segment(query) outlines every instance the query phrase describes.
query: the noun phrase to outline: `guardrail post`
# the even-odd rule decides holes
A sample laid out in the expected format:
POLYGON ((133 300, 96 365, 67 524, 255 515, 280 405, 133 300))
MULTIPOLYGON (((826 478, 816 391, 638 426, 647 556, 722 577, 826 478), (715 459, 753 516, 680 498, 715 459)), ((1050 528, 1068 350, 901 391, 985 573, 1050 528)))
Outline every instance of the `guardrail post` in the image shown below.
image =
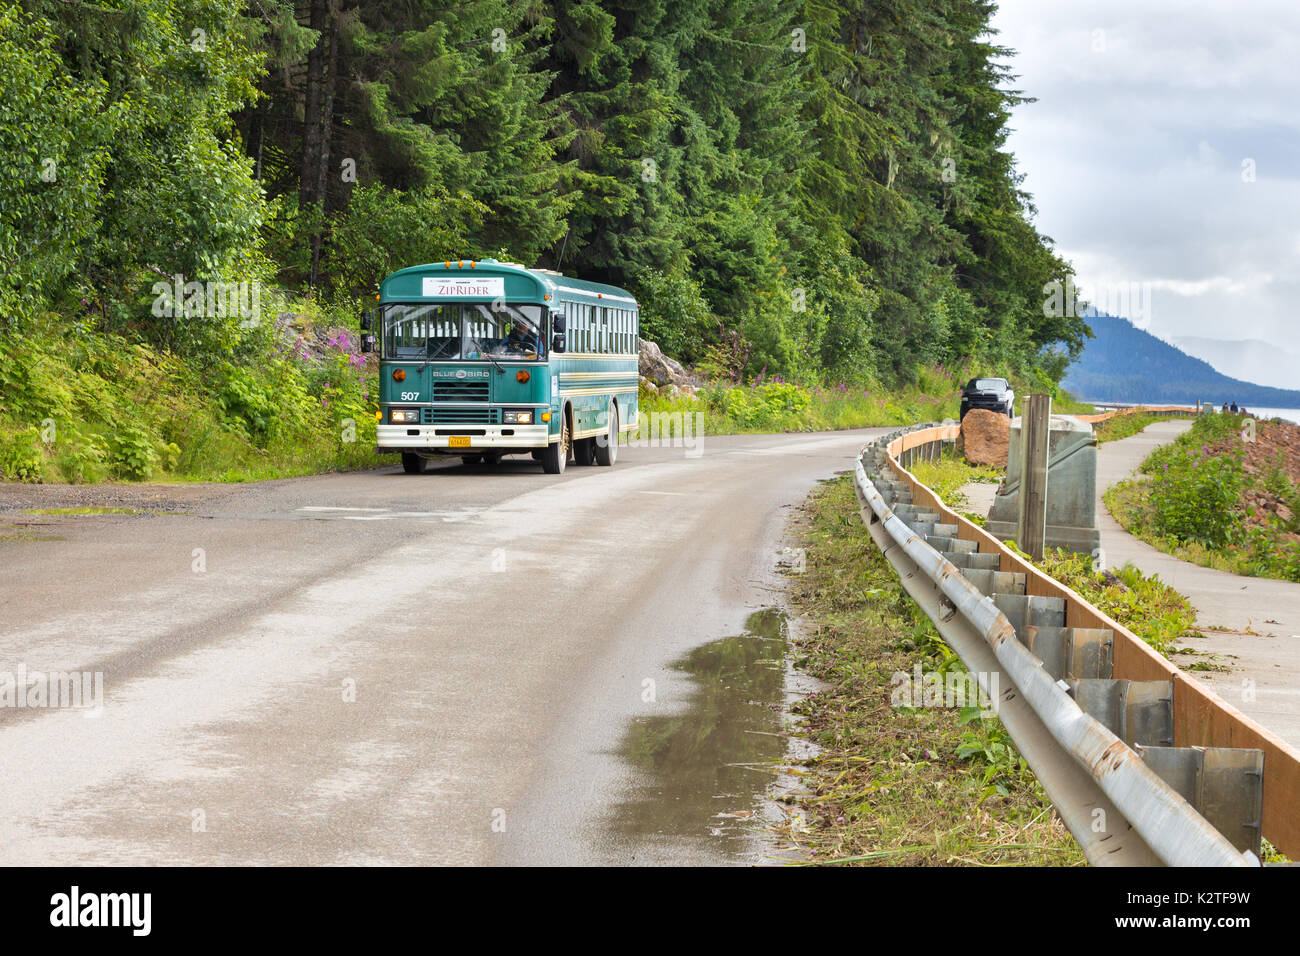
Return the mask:
POLYGON ((1022 409, 1022 431, 1021 435, 1022 461, 1017 534, 1019 546, 1035 560, 1043 559, 1046 530, 1046 505, 1051 404, 1051 395, 1029 395, 1022 409))

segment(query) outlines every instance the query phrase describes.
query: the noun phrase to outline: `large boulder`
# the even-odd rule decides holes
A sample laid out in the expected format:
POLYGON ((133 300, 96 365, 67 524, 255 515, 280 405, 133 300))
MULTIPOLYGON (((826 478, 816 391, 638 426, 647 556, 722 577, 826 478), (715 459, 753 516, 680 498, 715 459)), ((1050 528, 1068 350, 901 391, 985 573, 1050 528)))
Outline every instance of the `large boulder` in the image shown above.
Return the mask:
POLYGON ((698 385, 697 380, 677 361, 663 354, 657 344, 649 340, 639 339, 639 374, 660 388, 675 384, 680 389, 692 388, 698 385))
POLYGON ((979 465, 990 465, 1002 468, 1007 466, 1010 438, 1010 419, 1005 415, 982 409, 971 409, 962 420, 958 448, 969 463, 979 465))

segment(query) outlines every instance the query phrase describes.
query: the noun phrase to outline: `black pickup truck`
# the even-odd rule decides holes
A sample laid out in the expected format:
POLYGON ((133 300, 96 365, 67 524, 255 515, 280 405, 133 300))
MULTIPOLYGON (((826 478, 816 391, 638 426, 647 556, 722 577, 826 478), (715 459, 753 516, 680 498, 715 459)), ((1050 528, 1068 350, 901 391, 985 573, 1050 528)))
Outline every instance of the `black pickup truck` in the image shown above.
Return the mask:
POLYGON ((971 380, 962 390, 960 409, 960 415, 963 419, 969 410, 978 408, 1014 417, 1014 392, 1006 378, 977 378, 971 380))

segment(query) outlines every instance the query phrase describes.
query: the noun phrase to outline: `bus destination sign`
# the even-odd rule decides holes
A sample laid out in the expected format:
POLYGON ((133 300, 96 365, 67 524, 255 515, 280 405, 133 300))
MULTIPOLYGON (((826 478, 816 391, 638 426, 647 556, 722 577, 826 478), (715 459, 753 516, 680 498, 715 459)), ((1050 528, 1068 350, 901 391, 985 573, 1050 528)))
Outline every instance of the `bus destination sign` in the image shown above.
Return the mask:
POLYGON ((427 276, 422 279, 422 296, 437 298, 495 298, 504 296, 504 276, 460 277, 427 276))

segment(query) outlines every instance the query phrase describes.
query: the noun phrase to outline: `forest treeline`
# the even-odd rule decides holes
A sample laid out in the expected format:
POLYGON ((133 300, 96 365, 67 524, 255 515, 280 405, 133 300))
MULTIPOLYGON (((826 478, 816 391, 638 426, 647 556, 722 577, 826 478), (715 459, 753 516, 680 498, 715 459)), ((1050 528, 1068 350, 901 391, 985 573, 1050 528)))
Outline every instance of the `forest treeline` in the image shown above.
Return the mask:
POLYGON ((1079 317, 1044 315, 1044 284, 1069 279, 1070 269, 1039 232, 1007 142, 1009 110, 1021 100, 989 24, 996 5, 988 0, 493 0, 448 4, 414 0, 99 0, 0 0, 0 320, 13 332, 31 315, 57 315, 87 334, 99 331, 196 358, 236 349, 248 323, 228 309, 158 309, 158 283, 245 281, 311 296, 342 313, 359 307, 391 269, 450 256, 516 261, 626 286, 642 301, 644 334, 679 356, 743 376, 766 373, 831 382, 915 380, 917 366, 991 361, 1004 368, 1046 367, 1056 378, 1089 332, 1079 317))

